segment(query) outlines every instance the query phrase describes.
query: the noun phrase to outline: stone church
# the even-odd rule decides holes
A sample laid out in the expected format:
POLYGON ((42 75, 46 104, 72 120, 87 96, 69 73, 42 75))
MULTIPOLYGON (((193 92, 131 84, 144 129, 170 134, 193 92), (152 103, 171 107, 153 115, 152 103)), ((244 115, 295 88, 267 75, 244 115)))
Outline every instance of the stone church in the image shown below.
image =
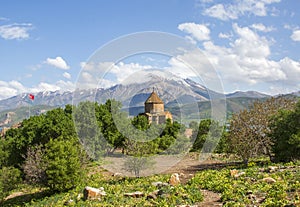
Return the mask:
POLYGON ((145 111, 142 115, 146 116, 148 120, 149 124, 154 123, 159 124, 163 124, 165 123, 167 119, 171 119, 172 122, 172 115, 169 111, 165 111, 164 108, 164 103, 154 91, 153 89, 153 91, 145 102, 145 111))

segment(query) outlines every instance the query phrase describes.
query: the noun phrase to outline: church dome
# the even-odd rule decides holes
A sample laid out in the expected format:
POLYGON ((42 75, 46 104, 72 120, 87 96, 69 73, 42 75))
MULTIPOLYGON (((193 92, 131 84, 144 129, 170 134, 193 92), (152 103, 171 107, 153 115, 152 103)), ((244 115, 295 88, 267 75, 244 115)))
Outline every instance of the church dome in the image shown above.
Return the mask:
POLYGON ((146 101, 145 100, 145 104, 150 103, 159 104, 163 104, 163 102, 154 91, 153 91, 146 101))

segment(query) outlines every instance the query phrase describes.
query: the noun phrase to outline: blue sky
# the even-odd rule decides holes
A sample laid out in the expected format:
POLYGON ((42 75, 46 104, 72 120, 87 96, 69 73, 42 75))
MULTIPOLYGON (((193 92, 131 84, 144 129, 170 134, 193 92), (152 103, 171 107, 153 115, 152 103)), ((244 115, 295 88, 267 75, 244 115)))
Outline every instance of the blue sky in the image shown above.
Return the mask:
MULTIPOLYGON (((150 31, 157 31, 166 32, 181 36, 200 48, 214 67, 221 78, 225 92, 232 92, 236 90, 255 90, 270 94, 286 93, 300 90, 300 0, 234 0, 230 1, 210 0, 188 0, 184 1, 174 0, 153 0, 142 1, 138 0, 118 1, 91 0, 87 1, 56 0, 46 1, 31 0, 27 1, 1 1, 0 12, 0 99, 27 92, 34 93, 47 90, 70 90, 74 89, 78 75, 88 59, 98 48, 118 37, 137 32, 150 31)), ((122 71, 131 72, 138 68, 143 69, 158 65, 159 58, 151 63, 132 58, 116 64, 114 71, 117 78, 122 71)), ((178 64, 172 58, 166 61, 170 70, 178 70, 178 64)), ((122 77, 112 80, 107 79, 107 86, 122 82, 122 77)), ((182 73, 185 78, 190 75, 182 73)))

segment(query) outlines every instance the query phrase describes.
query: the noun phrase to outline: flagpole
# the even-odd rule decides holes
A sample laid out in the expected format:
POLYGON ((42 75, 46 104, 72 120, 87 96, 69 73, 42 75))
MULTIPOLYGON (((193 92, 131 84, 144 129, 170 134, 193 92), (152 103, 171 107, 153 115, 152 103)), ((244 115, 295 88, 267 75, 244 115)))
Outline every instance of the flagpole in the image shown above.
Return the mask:
POLYGON ((34 105, 33 104, 34 99, 34 95, 33 94, 29 94, 28 96, 31 102, 28 107, 29 115, 28 113, 28 118, 30 118, 31 114, 30 110, 30 106, 34 105))

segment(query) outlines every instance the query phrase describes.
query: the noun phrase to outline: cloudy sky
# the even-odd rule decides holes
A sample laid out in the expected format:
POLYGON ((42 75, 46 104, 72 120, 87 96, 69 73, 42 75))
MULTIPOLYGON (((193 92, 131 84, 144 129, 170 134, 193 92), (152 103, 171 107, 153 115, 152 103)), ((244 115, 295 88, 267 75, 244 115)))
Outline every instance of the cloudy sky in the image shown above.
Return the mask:
MULTIPOLYGON (((115 39, 128 34, 145 31, 158 31, 170 33, 185 38, 200 49, 213 66, 221 78, 225 92, 254 90, 270 94, 286 93, 300 90, 300 0, 231 0, 227 1, 215 0, 149 0, 143 1, 137 0, 119 1, 115 0, 107 1, 101 0, 77 1, 69 0, 61 1, 57 0, 45 1, 30 0, 26 1, 17 0, 1 1, 0 12, 0 100, 21 93, 34 93, 39 91, 70 90, 74 89, 82 66, 87 66, 86 62, 97 49, 115 39)), ((121 73, 129 74, 136 70, 147 69, 154 67, 166 67, 171 71, 180 71, 180 64, 173 58, 159 62, 162 58, 158 58, 154 55, 146 58, 131 58, 117 63, 110 72, 115 76, 108 77, 103 86, 108 86, 122 82, 121 73)), ((94 77, 85 73, 87 80, 94 77)), ((190 76, 184 71, 179 75, 190 76)))

